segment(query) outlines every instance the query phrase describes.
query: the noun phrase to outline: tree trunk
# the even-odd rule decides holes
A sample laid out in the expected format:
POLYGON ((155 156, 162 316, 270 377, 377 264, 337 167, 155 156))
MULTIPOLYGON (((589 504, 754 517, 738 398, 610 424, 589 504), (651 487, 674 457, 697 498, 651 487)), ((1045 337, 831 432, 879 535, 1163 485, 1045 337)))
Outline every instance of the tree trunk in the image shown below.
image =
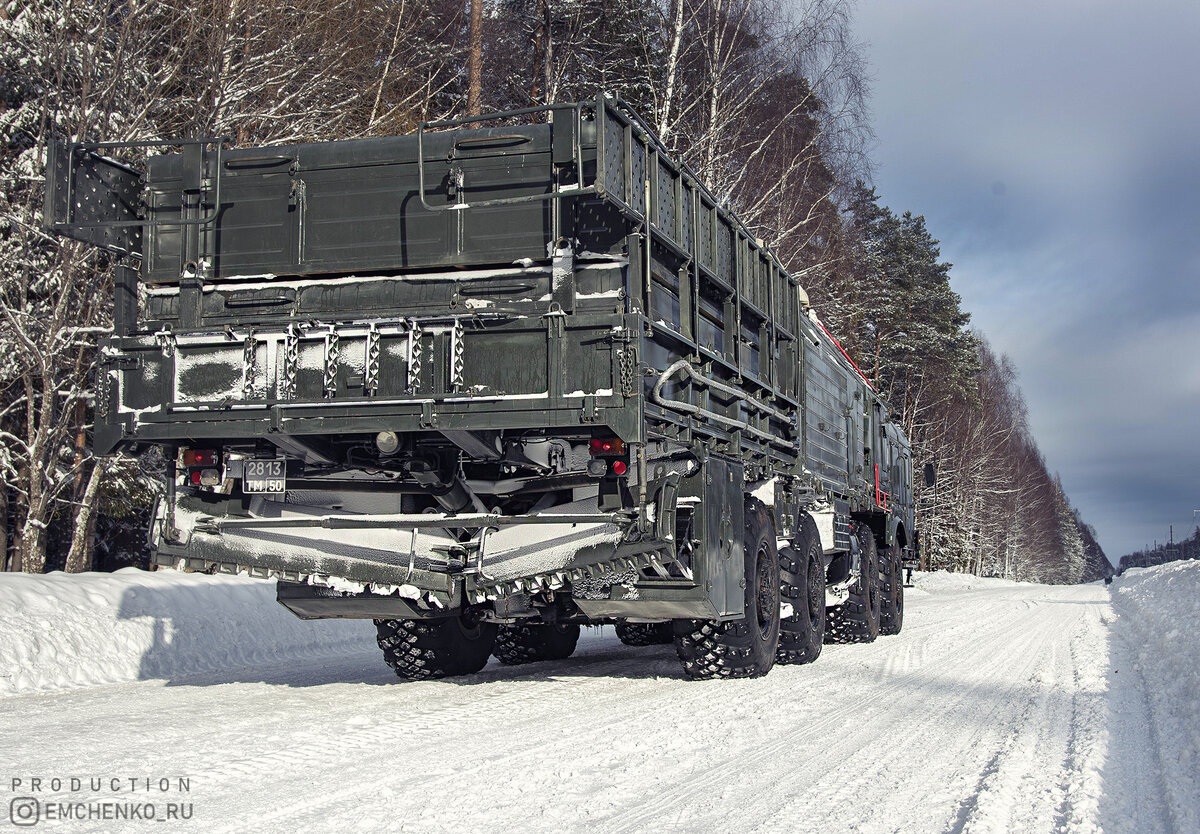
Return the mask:
POLYGON ((373 127, 380 113, 380 107, 382 103, 385 84, 398 47, 401 33, 401 27, 403 19, 403 4, 401 10, 397 15, 397 19, 391 46, 380 77, 369 121, 367 127, 373 127))
POLYGON ((674 15, 671 28, 670 45, 665 73, 666 77, 666 88, 663 98, 658 123, 658 133, 664 142, 670 142, 672 130, 671 119, 679 69, 679 56, 683 33, 683 8, 684 0, 675 0, 673 7, 674 15))
POLYGON ((18 547, 20 569, 27 573, 41 574, 45 572, 45 524, 30 515, 23 526, 20 543, 18 547))
POLYGON ((543 82, 543 104, 552 104, 553 96, 552 88, 553 70, 552 64, 553 60, 551 0, 542 0, 543 24, 544 37, 542 42, 543 54, 542 58, 543 82))
POLYGON ((8 497, 9 489, 7 483, 0 483, 0 570, 7 572, 14 570, 14 566, 10 560, 12 556, 8 544, 8 497))
POLYGON ((95 508, 99 490, 104 474, 104 466, 98 459, 94 464, 82 498, 80 507, 75 520, 75 526, 70 549, 67 557, 65 569, 67 573, 78 573, 87 571, 92 568, 95 508))
POLYGON ((483 46, 482 29, 482 0, 470 0, 470 9, 468 76, 468 93, 466 109, 466 116, 471 117, 480 115, 482 94, 482 50, 483 46))
POLYGON ((542 67, 548 51, 549 29, 549 0, 539 0, 537 12, 538 23, 535 29, 533 39, 533 63, 530 92, 530 105, 536 105, 543 99, 543 83, 549 76, 549 70, 542 67))

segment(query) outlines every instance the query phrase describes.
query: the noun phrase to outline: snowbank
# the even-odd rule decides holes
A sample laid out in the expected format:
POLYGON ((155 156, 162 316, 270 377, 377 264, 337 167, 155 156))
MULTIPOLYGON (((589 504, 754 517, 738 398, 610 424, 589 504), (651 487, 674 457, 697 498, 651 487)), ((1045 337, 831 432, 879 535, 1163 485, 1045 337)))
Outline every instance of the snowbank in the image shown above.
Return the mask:
POLYGON ((0 696, 148 679, 171 678, 236 669, 347 650, 359 650, 373 643, 374 629, 369 621, 301 621, 275 602, 274 583, 242 577, 187 574, 169 570, 147 572, 130 567, 109 575, 97 573, 70 575, 60 572, 42 576, 0 573, 0 696))
POLYGON ((1112 584, 1113 608, 1118 617, 1115 629, 1134 658, 1145 684, 1168 800, 1177 830, 1200 830, 1200 712, 1200 641, 1197 637, 1197 625, 1200 621, 1200 562, 1186 560, 1143 569, 1129 569, 1112 584))
POLYGON ((954 573, 944 570, 932 572, 913 571, 913 585, 916 589, 930 593, 943 593, 995 588, 1016 587, 1021 584, 1011 580, 989 577, 979 577, 966 573, 954 573))

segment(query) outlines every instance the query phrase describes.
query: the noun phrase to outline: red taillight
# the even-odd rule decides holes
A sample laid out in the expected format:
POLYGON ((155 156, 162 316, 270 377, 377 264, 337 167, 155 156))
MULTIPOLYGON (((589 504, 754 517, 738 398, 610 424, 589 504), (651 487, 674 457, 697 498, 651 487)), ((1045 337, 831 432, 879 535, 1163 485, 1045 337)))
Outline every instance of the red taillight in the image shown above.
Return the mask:
POLYGON ((615 460, 611 467, 613 473, 618 476, 622 476, 626 474, 627 470, 627 464, 622 460, 615 460))
POLYGON ((592 456, 623 456, 626 452, 625 442, 619 438, 592 438, 589 443, 589 451, 592 456))
POLYGON ((197 469, 192 471, 191 471, 189 476, 190 482, 194 485, 200 485, 202 478, 202 474, 201 470, 197 469))
POLYGON ((219 453, 215 450, 206 450, 188 449, 183 451, 182 456, 182 460, 185 467, 213 467, 219 465, 219 453))

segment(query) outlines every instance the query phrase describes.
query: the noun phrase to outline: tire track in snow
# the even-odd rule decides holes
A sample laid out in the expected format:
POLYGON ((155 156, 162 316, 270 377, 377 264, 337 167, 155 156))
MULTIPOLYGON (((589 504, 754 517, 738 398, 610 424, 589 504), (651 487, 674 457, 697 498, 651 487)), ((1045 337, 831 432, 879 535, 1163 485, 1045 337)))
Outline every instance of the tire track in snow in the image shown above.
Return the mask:
MULTIPOLYGON (((626 726, 643 723, 648 715, 663 714, 670 708, 685 711, 710 699, 697 685, 670 679, 679 676, 673 650, 622 650, 620 658, 594 665, 588 670, 598 677, 580 680, 568 664, 536 664, 525 667, 527 678, 538 678, 555 671, 567 677, 555 678, 549 688, 544 681, 532 681, 536 688, 521 691, 514 700, 511 689, 494 695, 495 714, 472 713, 472 719, 488 723, 496 714, 507 715, 527 706, 526 714, 521 720, 503 725, 504 736, 519 738, 518 747, 511 744, 473 751, 468 767, 447 766, 445 753, 433 752, 431 768, 421 769, 422 756, 407 764, 420 774, 417 783, 422 794, 437 795, 484 772, 526 772, 547 760, 569 730, 553 707, 555 691, 570 690, 574 702, 586 704, 587 714, 572 713, 569 729, 572 747, 592 752, 616 738, 627 736, 626 726), (675 674, 664 679, 651 676, 622 681, 620 688, 611 686, 610 678, 625 670, 644 672, 646 663, 665 666, 675 674), (690 697, 680 697, 681 690, 671 687, 672 683, 694 690, 690 697), (636 711, 619 709, 630 702, 637 703, 636 711), (670 657, 653 658, 670 652, 670 657), (598 697, 592 690, 602 690, 598 697)), ((368 777, 362 780, 346 779, 351 785, 277 812, 255 817, 257 823, 294 818, 298 812, 314 813, 319 819, 325 811, 373 794, 379 787, 368 777)), ((376 747, 379 741, 388 741, 398 733, 369 731, 354 735, 366 737, 368 747, 376 747)), ((481 824, 489 817, 482 797, 468 795, 467 801, 477 806, 476 813, 481 824)), ((423 739, 405 736, 406 748, 420 747, 423 739)), ((504 666, 500 674, 511 677, 517 670, 504 666)), ((262 756, 247 764, 255 770, 262 756)), ((511 806, 515 798, 508 795, 503 803, 511 806)), ((345 746, 358 746, 353 738, 345 746)), ((403 736, 411 727, 396 731, 403 736)), ((240 830, 239 824, 223 830, 240 830)), ((553 780, 558 788, 562 787, 560 780, 553 780)))
MULTIPOLYGON (((988 654, 994 661, 980 666, 943 669, 943 678, 916 685, 919 697, 911 697, 873 725, 874 734, 892 735, 884 744, 897 748, 907 734, 903 760, 874 756, 865 744, 851 754, 862 783, 873 786, 875 795, 864 797, 861 804, 871 809, 865 824, 886 830, 894 819, 909 820, 909 827, 955 831, 964 815, 963 806, 971 802, 1004 737, 1004 728, 1025 683, 1051 639, 1049 632, 1028 621, 1024 608, 1014 607, 1008 620, 995 622, 985 644, 975 646, 977 654, 988 654), (905 786, 889 776, 897 764, 907 765, 910 785, 905 786), (935 775, 932 787, 910 777, 927 772, 935 775), (954 692, 947 698, 947 682, 954 692)), ((816 792, 833 783, 833 778, 825 775, 815 786, 816 792)), ((848 799, 855 793, 852 785, 843 789, 848 799)))
MULTIPOLYGON (((813 737, 842 726, 869 713, 875 705, 894 704, 887 713, 871 717, 862 728, 826 744, 821 761, 813 766, 802 762, 788 771, 793 783, 807 786, 801 802, 777 795, 756 797, 754 811, 769 829, 773 820, 783 822, 794 817, 789 808, 799 805, 807 809, 805 825, 837 826, 838 812, 824 820, 811 816, 812 807, 846 808, 864 804, 865 785, 880 784, 886 797, 892 791, 880 772, 892 764, 870 755, 878 736, 907 715, 895 695, 907 693, 904 703, 927 701, 937 704, 936 694, 946 685, 943 679, 926 675, 926 666, 935 666, 964 649, 959 640, 977 634, 978 623, 966 618, 945 629, 929 623, 929 630, 960 638, 939 643, 940 651, 930 653, 930 640, 918 638, 919 649, 892 647, 906 633, 871 644, 877 655, 885 652, 879 682, 872 691, 858 692, 858 700, 848 700, 843 706, 825 710, 817 720, 795 722, 801 725, 747 755, 740 753, 725 757, 698 775, 688 775, 687 784, 644 801, 645 812, 621 819, 616 831, 634 831, 646 827, 654 818, 682 819, 684 810, 714 791, 733 773, 750 773, 749 780, 758 779, 759 765, 777 761, 787 750, 812 745, 813 737), (915 668, 909 665, 918 654, 924 662, 915 668), (846 779, 845 770, 853 770, 858 778, 846 779), (841 760, 830 770, 826 766, 841 760)), ((1023 658, 1036 658, 1040 646, 1052 638, 1044 630, 1025 630, 1024 641, 1014 641, 1008 629, 1026 617, 1023 610, 1013 610, 995 626, 982 654, 989 657, 982 667, 987 673, 965 687, 941 712, 948 716, 970 702, 975 692, 1007 674, 1012 664, 1023 658)), ((932 734, 937 740, 924 745, 932 750, 945 747, 945 731, 932 734)), ((928 721, 932 726, 945 725, 946 721, 928 721)), ((691 825, 704 825, 706 821, 690 820, 691 825)), ((868 648, 856 645, 848 650, 868 648)))
MULTIPOLYGON (((526 730, 544 720, 543 716, 527 708, 559 698, 565 691, 578 688, 580 682, 573 676, 554 677, 555 672, 576 671, 558 668, 571 661, 561 663, 499 668, 473 677, 479 678, 496 677, 492 689, 486 681, 396 682, 395 686, 405 691, 419 687, 437 698, 406 705, 402 724, 377 716, 367 720, 350 719, 351 727, 333 738, 321 739, 321 753, 335 759, 364 750, 376 750, 390 742, 404 741, 419 746, 436 742, 450 728, 466 719, 486 723, 516 714, 519 720, 505 726, 510 731, 526 730), (536 688, 529 687, 530 679, 544 678, 548 680, 536 682, 536 688)), ((195 775, 214 785, 261 773, 270 766, 280 767, 301 762, 311 754, 312 749, 307 740, 292 747, 237 759, 195 775)), ((583 656, 588 671, 601 679, 616 676, 632 662, 630 656, 610 657, 606 652, 597 659, 587 663, 588 654, 583 656)), ((654 678, 627 682, 633 690, 614 691, 596 703, 602 705, 637 694, 637 690, 656 687, 654 678)))
MULTIPOLYGON (((1160 743, 1148 710, 1146 682, 1123 637, 1110 629, 1117 616, 1109 604, 1099 610, 1097 620, 1088 624, 1089 628, 1109 641, 1105 663, 1081 662, 1075 665, 1080 675, 1070 752, 1081 778, 1065 784, 1066 795, 1059 811, 1060 824, 1066 829, 1150 834, 1183 831, 1166 800, 1168 785, 1164 775, 1160 743), (1113 805, 1120 807, 1121 813, 1114 813, 1113 805)), ((1090 639, 1072 642, 1073 655, 1085 656, 1094 651, 1090 639)))
POLYGON ((1076 832, 1102 832, 1099 820, 1099 798, 1103 791, 1101 772, 1105 756, 1106 741, 1104 737, 1109 653, 1105 650, 1100 658, 1094 657, 1097 647, 1104 645, 1101 606, 1097 605, 1080 623, 1069 644, 1072 690, 1068 743, 1062 774, 1058 785, 1062 798, 1057 810, 1057 821, 1060 829, 1076 832))
MULTIPOLYGON (((593 751, 610 739, 632 734, 628 726, 643 724, 649 714, 665 713, 668 707, 685 714, 698 711, 712 699, 712 687, 758 687, 753 681, 718 681, 706 684, 656 680, 624 681, 621 689, 597 700, 588 690, 611 688, 604 679, 580 681, 574 676, 556 679, 550 684, 537 681, 537 689, 514 694, 513 689, 520 681, 503 680, 495 682, 505 690, 491 693, 488 700, 493 713, 473 712, 473 718, 486 722, 497 715, 534 709, 527 720, 505 726, 505 734, 520 737, 520 749, 505 748, 500 757, 505 768, 534 765, 546 756, 545 751, 562 737, 563 725, 549 720, 537 708, 568 688, 576 700, 589 703, 589 711, 606 716, 581 728, 577 720, 571 730, 573 745, 593 751), (612 703, 636 702, 637 712, 610 710, 612 703)), ((459 705, 451 705, 416 716, 416 722, 393 728, 362 728, 334 741, 328 753, 345 762, 347 753, 404 739, 406 748, 419 747, 429 740, 431 730, 441 731, 446 713, 460 713, 459 705)), ((225 783, 272 767, 277 771, 296 759, 293 753, 271 753, 238 762, 210 775, 225 783)), ((341 804, 368 792, 358 785, 327 793, 278 814, 255 817, 260 823, 295 814, 299 810, 315 811, 341 804)), ((592 674, 618 675, 623 669, 644 671, 648 653, 619 649, 621 656, 594 667, 592 674)), ((464 778, 461 770, 425 770, 420 780, 422 791, 436 792, 446 783, 464 778)), ((499 674, 509 678, 525 669, 525 677, 538 678, 547 673, 547 663, 526 667, 502 668, 499 674)), ((852 703, 826 717, 820 725, 832 727, 862 707, 852 703)), ((476 756, 471 771, 485 769, 492 758, 486 752, 476 756)), ((891 676, 889 691, 905 687, 907 678, 891 676)), ((575 670, 566 664, 553 664, 554 671, 569 675, 575 670)), ((452 684, 437 683, 418 685, 442 689, 452 684)), ((673 655, 664 661, 676 675, 673 655)), ((868 647, 837 647, 852 653, 868 647)), ((577 665, 583 657, 566 663, 577 665)))
POLYGON ((1151 718, 1145 679, 1127 646, 1117 645, 1114 652, 1114 665, 1137 682, 1133 687, 1122 683, 1121 700, 1111 699, 1107 705, 1110 748, 1120 749, 1126 755, 1137 751, 1137 767, 1126 772, 1118 771, 1109 776, 1109 771, 1128 763, 1106 761, 1106 784, 1111 783, 1114 789, 1119 790, 1121 803, 1129 807, 1123 808, 1124 813, 1113 821, 1114 813, 1105 814, 1113 823, 1110 828, 1117 833, 1146 834, 1181 832, 1185 830, 1176 820, 1169 803, 1165 799, 1168 793, 1157 730, 1151 718))
POLYGON ((1047 810, 1055 805, 1049 796, 1031 810, 1026 799, 1022 814, 1021 798, 1047 792, 1046 782, 1059 783, 1066 751, 1066 740, 1060 737, 1068 724, 1064 719, 1069 717, 1065 694, 1057 690, 1064 679, 1062 653, 1052 644, 1049 654, 1031 675, 1027 683, 1017 688, 1018 692, 1024 691, 1027 701, 1020 717, 1012 724, 1009 732, 988 763, 974 792, 961 806, 958 824, 950 829, 955 832, 1004 832, 1018 830, 1050 830, 1053 817, 1047 810))

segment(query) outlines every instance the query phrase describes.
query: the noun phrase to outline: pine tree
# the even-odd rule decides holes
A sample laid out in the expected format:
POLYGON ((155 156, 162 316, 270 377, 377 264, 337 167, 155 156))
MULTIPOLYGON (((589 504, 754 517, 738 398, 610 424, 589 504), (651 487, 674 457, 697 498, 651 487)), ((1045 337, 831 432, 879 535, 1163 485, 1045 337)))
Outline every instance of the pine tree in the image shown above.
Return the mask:
POLYGON ((1086 565, 1083 540, 1078 527, 1075 515, 1066 498, 1059 476, 1055 474, 1054 481, 1055 506, 1059 545, 1062 555, 1062 567, 1054 579, 1063 584, 1074 584, 1083 580, 1086 565))

